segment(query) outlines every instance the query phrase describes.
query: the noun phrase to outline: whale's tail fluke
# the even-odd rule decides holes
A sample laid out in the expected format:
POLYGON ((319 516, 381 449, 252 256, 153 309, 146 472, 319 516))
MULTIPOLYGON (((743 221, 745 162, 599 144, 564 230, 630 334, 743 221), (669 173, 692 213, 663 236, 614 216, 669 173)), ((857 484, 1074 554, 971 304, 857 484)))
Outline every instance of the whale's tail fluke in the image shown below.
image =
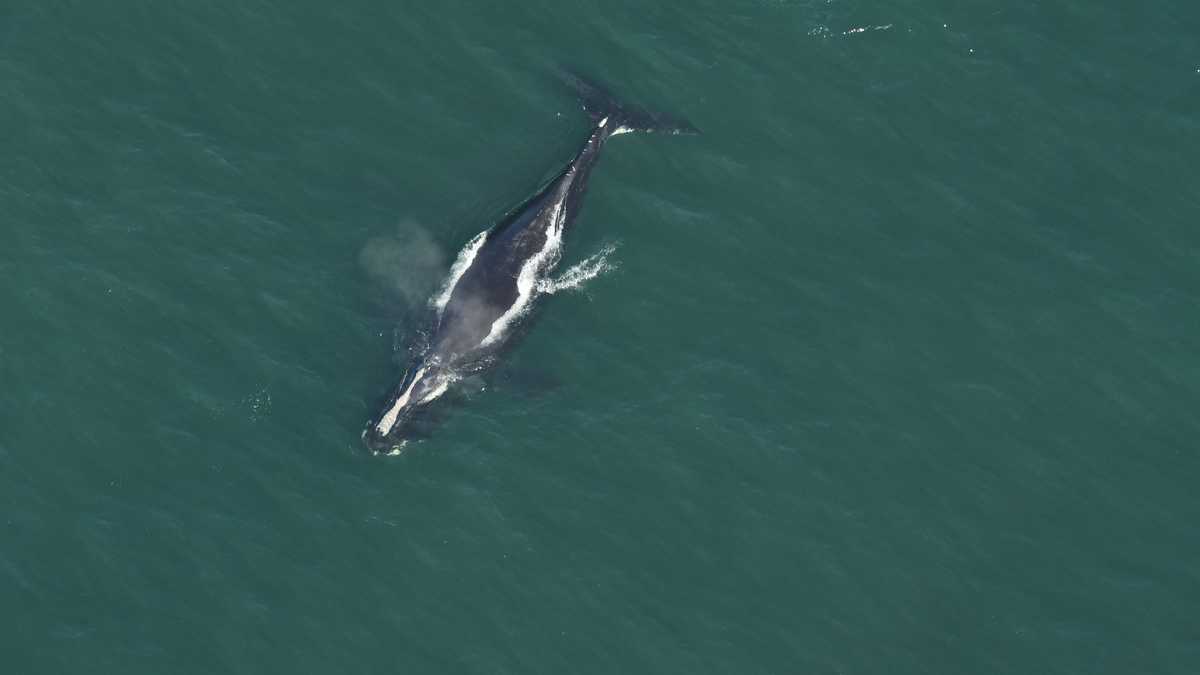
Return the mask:
POLYGON ((624 103, 612 95, 606 88, 595 81, 571 71, 562 71, 561 76, 576 93, 585 111, 597 122, 607 117, 610 122, 615 122, 615 133, 635 131, 670 134, 700 134, 699 130, 686 120, 624 103))

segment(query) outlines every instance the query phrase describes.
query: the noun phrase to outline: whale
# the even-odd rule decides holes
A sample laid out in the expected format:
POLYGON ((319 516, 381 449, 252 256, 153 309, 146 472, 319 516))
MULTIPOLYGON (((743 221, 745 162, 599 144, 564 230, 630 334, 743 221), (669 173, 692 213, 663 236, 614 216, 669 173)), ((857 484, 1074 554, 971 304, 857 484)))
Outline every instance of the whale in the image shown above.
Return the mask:
POLYGON ((409 363, 397 385, 391 389, 361 434, 367 449, 377 454, 398 454, 408 441, 420 436, 412 422, 433 406, 458 382, 493 368, 521 332, 520 327, 535 310, 546 282, 561 260, 565 237, 578 216, 591 174, 607 142, 615 136, 636 132, 695 135, 698 130, 687 121, 622 103, 595 81, 573 74, 564 74, 564 78, 592 123, 586 140, 566 165, 530 197, 466 243, 430 303, 430 317, 418 343, 409 348, 409 363))

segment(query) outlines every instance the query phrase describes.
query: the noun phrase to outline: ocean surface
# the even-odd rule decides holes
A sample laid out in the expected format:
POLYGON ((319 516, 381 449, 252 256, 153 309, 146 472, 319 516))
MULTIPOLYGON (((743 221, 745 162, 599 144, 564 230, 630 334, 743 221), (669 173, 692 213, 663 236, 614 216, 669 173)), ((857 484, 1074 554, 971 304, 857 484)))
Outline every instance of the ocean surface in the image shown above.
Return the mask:
POLYGON ((7 2, 0 5, 0 672, 18 674, 489 673, 1198 674, 1200 665, 1200 8, 1193 0, 1057 2, 778 0, 451 2, 7 2), (566 67, 606 80, 622 98, 690 119, 702 136, 624 135, 608 144, 565 252, 564 268, 607 250, 607 272, 544 300, 529 333, 488 381, 475 382, 427 438, 391 458, 367 453, 358 435, 400 372, 421 311, 461 247, 555 173, 588 135, 588 120, 555 73, 566 67))

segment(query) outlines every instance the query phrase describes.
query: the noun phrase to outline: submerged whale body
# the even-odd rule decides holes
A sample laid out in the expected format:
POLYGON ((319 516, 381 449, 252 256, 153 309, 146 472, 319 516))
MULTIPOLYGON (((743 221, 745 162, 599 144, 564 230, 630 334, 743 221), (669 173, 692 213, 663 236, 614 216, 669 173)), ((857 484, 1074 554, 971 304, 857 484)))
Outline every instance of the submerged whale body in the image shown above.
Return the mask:
POLYGON ((529 313, 539 294, 539 284, 559 262, 564 234, 579 212, 588 179, 602 148, 610 137, 628 132, 696 133, 688 123, 620 104, 597 85, 574 76, 568 76, 593 124, 589 137, 575 156, 553 180, 493 227, 475 236, 461 251, 440 292, 432 301, 434 312, 426 342, 415 353, 408 370, 361 435, 368 448, 375 452, 397 451, 410 435, 413 418, 442 396, 457 380, 493 366, 498 351, 510 341, 518 324, 529 313))

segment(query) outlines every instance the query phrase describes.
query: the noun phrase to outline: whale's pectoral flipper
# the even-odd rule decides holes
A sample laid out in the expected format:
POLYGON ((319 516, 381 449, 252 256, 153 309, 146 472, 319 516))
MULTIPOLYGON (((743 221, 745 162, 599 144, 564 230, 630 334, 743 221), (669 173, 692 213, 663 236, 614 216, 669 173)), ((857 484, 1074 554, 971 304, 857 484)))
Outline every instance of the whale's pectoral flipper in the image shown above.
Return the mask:
POLYGON ((673 134, 700 134, 699 130, 688 121, 659 112, 649 110, 623 102, 611 94, 606 87, 593 80, 572 71, 565 70, 559 75, 577 94, 584 110, 598 123, 608 117, 608 123, 614 124, 614 133, 631 132, 643 132, 673 134))

